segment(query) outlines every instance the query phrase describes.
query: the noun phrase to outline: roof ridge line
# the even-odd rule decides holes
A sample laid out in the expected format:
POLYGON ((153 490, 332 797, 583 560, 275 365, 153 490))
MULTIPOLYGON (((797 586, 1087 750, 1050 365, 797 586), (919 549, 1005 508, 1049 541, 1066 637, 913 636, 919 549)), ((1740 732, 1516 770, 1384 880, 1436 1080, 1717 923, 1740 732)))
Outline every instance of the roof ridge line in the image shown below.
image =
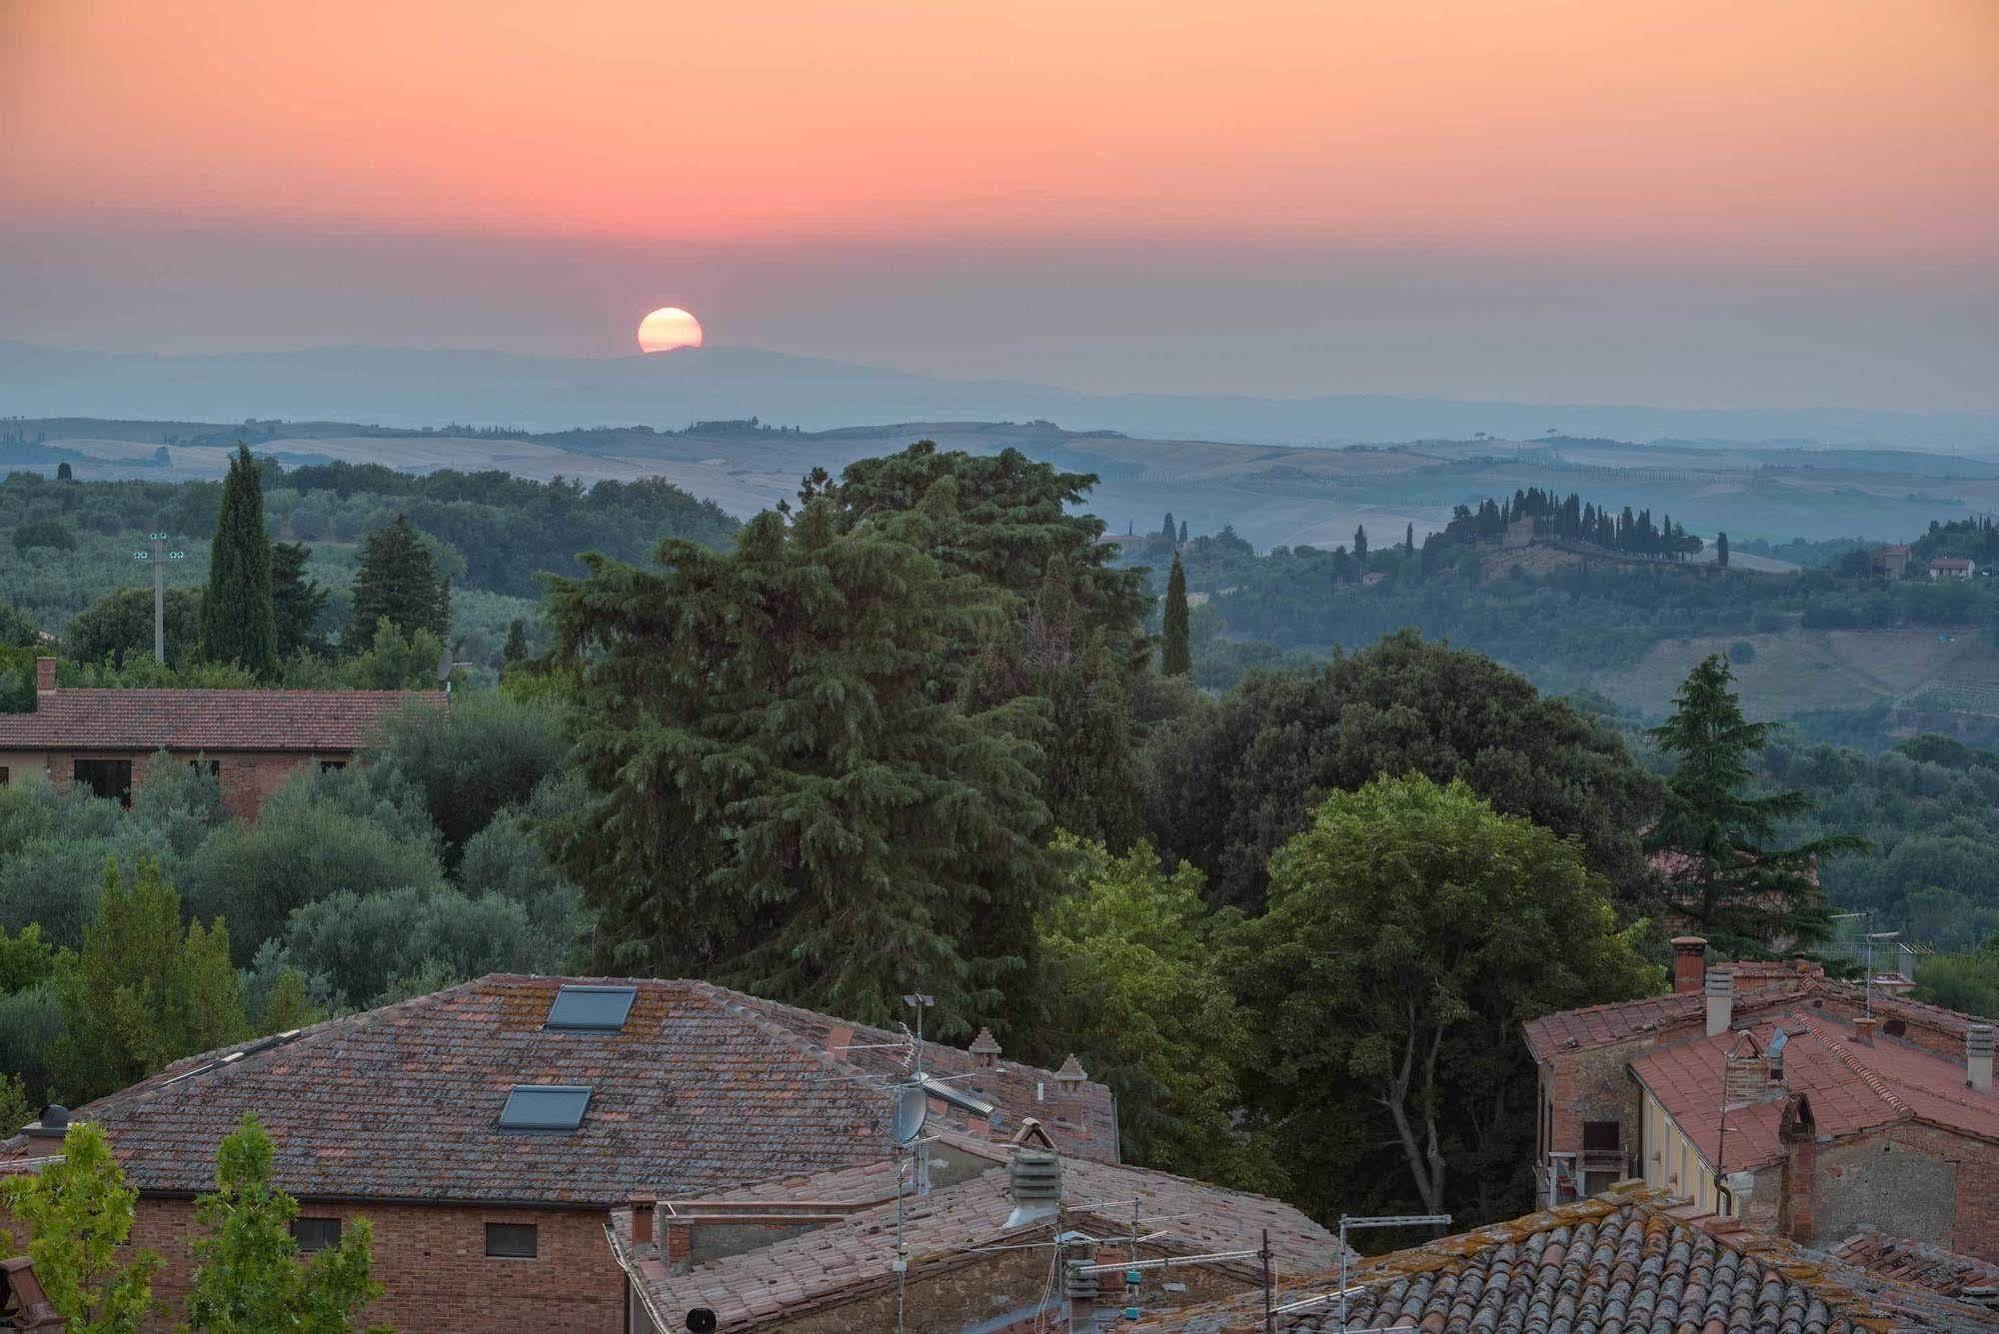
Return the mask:
POLYGON ((1904 1115, 1913 1118, 1917 1117, 1914 1109, 1891 1090, 1882 1076, 1845 1048, 1849 1045, 1836 1036, 1829 1036, 1809 1015, 1793 1014, 1796 1018, 1805 1024, 1836 1059, 1859 1076, 1881 1100, 1904 1115))

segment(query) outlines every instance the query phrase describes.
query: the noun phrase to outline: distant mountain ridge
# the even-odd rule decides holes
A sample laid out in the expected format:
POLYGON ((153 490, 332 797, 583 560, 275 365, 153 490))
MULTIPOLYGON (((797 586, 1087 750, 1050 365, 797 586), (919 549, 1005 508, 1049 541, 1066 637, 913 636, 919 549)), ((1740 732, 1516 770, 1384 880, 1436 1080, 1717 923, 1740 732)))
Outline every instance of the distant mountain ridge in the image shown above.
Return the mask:
POLYGON ((1137 435, 1294 445, 1373 443, 1489 435, 1528 440, 1548 432, 1624 439, 1905 447, 1999 455, 1999 414, 1894 412, 1854 409, 1679 409, 1642 406, 1531 404, 1353 394, 1298 398, 1186 394, 1099 394, 1013 381, 958 380, 745 347, 714 347, 653 356, 562 358, 479 350, 346 347, 192 356, 92 352, 0 341, 0 417, 70 416, 239 421, 250 417, 366 421, 403 427, 457 423, 557 430, 574 426, 637 423, 676 428, 698 420, 758 416, 767 422, 823 429, 863 422, 1048 419, 1074 430, 1115 430, 1137 435))

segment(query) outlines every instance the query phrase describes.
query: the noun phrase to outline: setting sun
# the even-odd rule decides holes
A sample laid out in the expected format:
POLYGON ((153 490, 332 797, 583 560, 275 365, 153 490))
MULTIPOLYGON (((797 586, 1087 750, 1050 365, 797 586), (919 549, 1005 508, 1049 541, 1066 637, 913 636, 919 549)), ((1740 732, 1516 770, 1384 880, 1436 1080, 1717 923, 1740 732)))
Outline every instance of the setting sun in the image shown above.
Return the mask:
POLYGON ((667 352, 683 348, 699 348, 703 342, 703 332, 700 323, 691 313, 676 307, 667 307, 654 310, 643 319, 637 330, 637 338, 643 353, 667 352))

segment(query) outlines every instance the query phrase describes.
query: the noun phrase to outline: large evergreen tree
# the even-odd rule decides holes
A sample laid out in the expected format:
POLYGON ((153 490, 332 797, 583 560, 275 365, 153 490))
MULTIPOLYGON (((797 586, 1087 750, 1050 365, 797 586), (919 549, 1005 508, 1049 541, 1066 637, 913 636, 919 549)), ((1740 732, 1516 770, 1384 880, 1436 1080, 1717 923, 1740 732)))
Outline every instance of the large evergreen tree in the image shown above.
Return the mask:
POLYGON ((1753 794, 1751 759, 1762 751, 1776 724, 1748 721, 1742 713, 1726 657, 1714 653, 1694 667, 1676 694, 1674 714, 1649 734, 1676 765, 1669 780, 1665 810, 1645 843, 1666 876, 1669 906, 1680 924, 1731 953, 1761 953, 1824 939, 1830 926, 1815 872, 1826 855, 1866 846, 1859 838, 1834 835, 1787 848, 1770 846, 1780 822, 1808 813, 1815 805, 1802 790, 1753 794))
POLYGON ((211 550, 209 576, 201 607, 200 650, 208 661, 237 664, 264 677, 276 672, 278 649, 271 543, 265 526, 261 472, 246 446, 240 446, 226 477, 211 550))
POLYGON ((449 592, 438 578, 430 550, 405 515, 398 515, 392 523, 368 535, 354 585, 352 610, 343 646, 349 654, 365 651, 375 640, 379 622, 384 619, 405 636, 424 629, 442 639, 448 631, 449 592))
POLYGON ((299 543, 275 543, 272 547, 272 574, 277 652, 284 658, 301 651, 321 652, 325 646, 316 631, 316 622, 328 599, 327 591, 305 575, 305 567, 311 553, 309 548, 299 543))
POLYGON ((1162 658, 1162 673, 1167 676, 1188 677, 1192 672, 1186 576, 1180 556, 1175 554, 1170 572, 1163 615, 1162 658))
POLYGON ((916 990, 936 996, 935 1032, 954 1034, 1031 1011, 1035 914, 1059 884, 1057 858, 1040 844, 1048 819, 1036 775, 1044 757, 1019 732, 1040 704, 976 708, 949 689, 953 661, 969 662, 1010 634, 1006 612, 990 586, 925 554, 961 525, 954 478, 935 481, 914 510, 845 526, 832 500, 812 499, 794 521, 769 511, 748 523, 728 555, 673 539, 660 544, 657 571, 588 556, 589 578, 555 583, 551 623, 580 677, 576 758, 596 798, 558 830, 560 859, 599 915, 596 965, 635 973, 703 976, 839 1014, 882 1023, 901 1017, 900 995, 916 990))

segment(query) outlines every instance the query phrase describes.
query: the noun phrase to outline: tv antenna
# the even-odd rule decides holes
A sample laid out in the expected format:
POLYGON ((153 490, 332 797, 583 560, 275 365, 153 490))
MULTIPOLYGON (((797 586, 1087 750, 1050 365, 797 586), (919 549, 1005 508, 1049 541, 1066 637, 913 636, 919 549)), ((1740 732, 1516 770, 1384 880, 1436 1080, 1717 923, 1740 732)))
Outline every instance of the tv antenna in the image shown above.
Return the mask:
POLYGON ((167 562, 184 560, 186 552, 167 549, 168 534, 163 531, 154 531, 147 535, 148 547, 134 552, 133 560, 152 565, 154 588, 154 653, 157 663, 165 664, 164 641, 164 579, 167 562))

